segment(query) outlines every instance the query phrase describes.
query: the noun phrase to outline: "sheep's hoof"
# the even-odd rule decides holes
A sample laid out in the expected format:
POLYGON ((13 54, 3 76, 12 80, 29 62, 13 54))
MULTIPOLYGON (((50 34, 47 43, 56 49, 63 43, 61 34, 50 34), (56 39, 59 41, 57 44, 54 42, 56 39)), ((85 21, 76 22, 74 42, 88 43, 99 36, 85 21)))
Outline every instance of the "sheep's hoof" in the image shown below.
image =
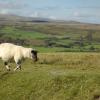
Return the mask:
POLYGON ((17 69, 12 70, 15 72, 16 70, 17 69))

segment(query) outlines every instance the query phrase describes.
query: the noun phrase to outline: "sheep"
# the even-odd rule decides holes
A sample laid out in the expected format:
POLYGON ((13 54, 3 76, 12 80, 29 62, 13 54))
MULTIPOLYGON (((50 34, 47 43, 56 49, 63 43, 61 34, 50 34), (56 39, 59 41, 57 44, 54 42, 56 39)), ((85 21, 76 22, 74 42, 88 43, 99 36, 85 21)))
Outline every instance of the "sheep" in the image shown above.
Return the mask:
POLYGON ((37 57, 37 51, 35 49, 23 47, 24 46, 20 46, 10 43, 1 43, 0 46, 0 57, 3 61, 5 66, 6 66, 7 70, 10 71, 10 66, 9 68, 8 62, 12 61, 12 58, 14 60, 16 64, 16 68, 14 68, 14 72, 15 71, 18 69, 22 70, 21 69, 21 63, 22 59, 29 58, 34 60, 32 61, 37 61, 38 60, 37 57))

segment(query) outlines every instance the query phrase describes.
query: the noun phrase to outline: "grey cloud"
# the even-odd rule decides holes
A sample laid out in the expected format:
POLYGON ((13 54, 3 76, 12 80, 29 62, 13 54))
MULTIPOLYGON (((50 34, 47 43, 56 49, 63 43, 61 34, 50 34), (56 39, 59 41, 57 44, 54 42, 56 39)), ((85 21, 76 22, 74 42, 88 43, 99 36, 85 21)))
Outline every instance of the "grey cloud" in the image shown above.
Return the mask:
POLYGON ((0 2, 0 9, 20 9, 27 6, 26 4, 20 3, 18 1, 16 2, 0 2))
POLYGON ((87 14, 79 13, 79 15, 75 16, 74 14, 73 17, 84 18, 100 18, 100 14, 94 14, 96 13, 91 14, 87 14))
POLYGON ((66 7, 56 6, 48 6, 46 7, 42 7, 38 8, 40 7, 34 9, 41 10, 59 10, 60 9, 65 10, 78 9, 100 9, 99 5, 98 7, 94 6, 83 6, 73 7, 75 8, 71 7, 68 7, 64 6, 66 7))
POLYGON ((60 9, 62 7, 54 6, 47 6, 43 7, 39 7, 34 9, 41 10, 53 10, 60 9))

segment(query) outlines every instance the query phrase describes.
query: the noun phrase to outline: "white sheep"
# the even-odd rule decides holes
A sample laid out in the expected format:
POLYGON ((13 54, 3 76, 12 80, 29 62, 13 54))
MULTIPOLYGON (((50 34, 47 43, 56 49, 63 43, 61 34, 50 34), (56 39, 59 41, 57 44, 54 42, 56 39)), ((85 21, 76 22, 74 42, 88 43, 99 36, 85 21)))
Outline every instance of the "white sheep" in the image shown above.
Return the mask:
POLYGON ((5 67, 6 65, 7 70, 10 70, 10 68, 8 64, 8 62, 12 60, 12 58, 15 62, 17 66, 16 67, 14 70, 14 71, 18 69, 22 70, 21 69, 21 63, 22 59, 27 58, 34 59, 32 60, 37 61, 37 51, 31 48, 27 48, 20 46, 9 43, 4 43, 0 44, 0 58, 4 61, 5 67))

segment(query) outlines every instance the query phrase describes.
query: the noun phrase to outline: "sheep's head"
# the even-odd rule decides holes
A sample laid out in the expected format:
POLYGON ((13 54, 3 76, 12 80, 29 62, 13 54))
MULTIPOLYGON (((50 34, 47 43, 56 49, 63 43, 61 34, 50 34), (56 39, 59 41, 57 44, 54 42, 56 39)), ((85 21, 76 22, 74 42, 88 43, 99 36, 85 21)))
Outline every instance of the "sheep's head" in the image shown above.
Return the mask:
POLYGON ((37 55, 37 51, 35 50, 31 50, 32 58, 35 62, 38 60, 37 55))

